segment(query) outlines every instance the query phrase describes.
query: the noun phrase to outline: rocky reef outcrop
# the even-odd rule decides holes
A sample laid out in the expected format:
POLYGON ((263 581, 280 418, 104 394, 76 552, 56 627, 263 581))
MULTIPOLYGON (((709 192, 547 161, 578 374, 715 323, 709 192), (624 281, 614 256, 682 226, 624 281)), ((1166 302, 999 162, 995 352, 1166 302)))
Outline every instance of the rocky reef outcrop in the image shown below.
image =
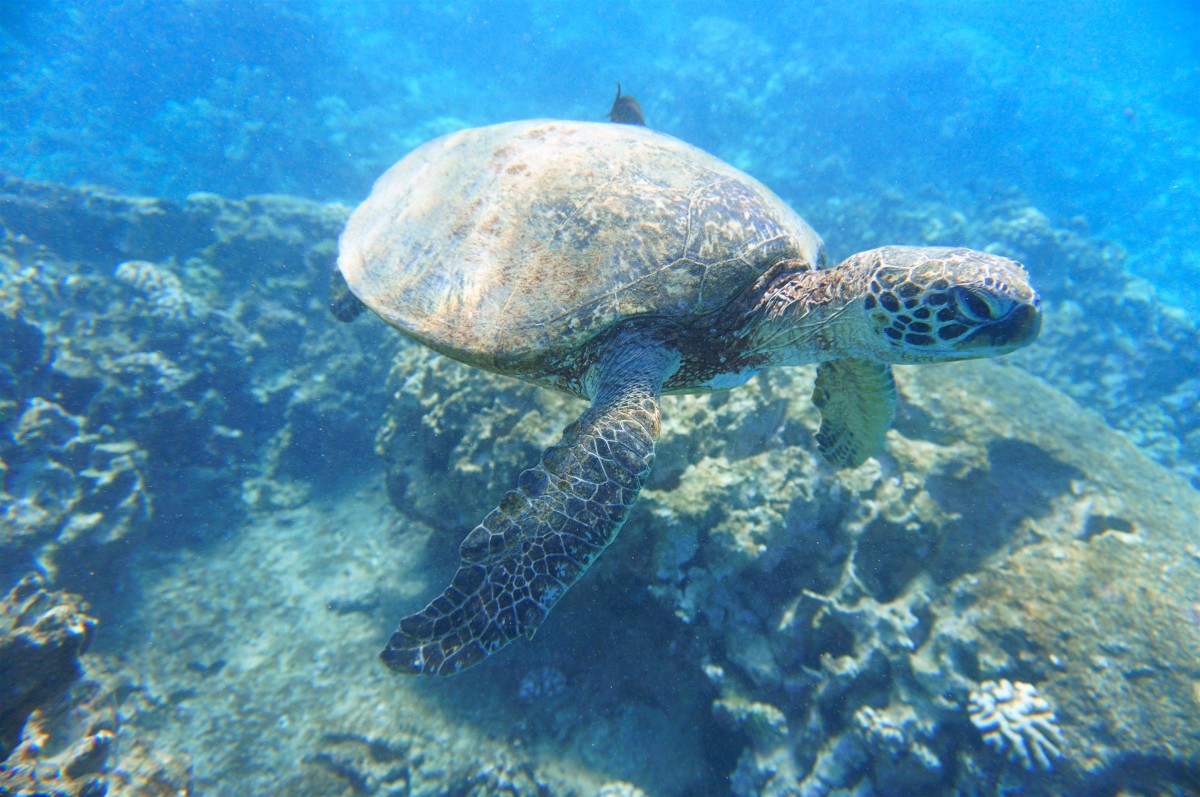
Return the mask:
MULTIPOLYGON (((1019 787, 1029 793, 1102 793, 1102 783, 1132 782, 1156 770, 1168 782, 1184 782, 1200 773, 1200 737, 1187 718, 1194 713, 1200 638, 1195 622, 1200 576, 1191 529, 1200 498, 1185 480, 1160 466, 1074 401, 1013 365, 963 364, 899 370, 900 410, 884 454, 855 471, 832 472, 814 456, 810 369, 771 374, 724 396, 667 398, 655 472, 620 539, 606 554, 595 576, 608 600, 630 591, 650 593, 676 617, 669 630, 642 628, 647 647, 621 651, 620 658, 651 660, 683 653, 712 682, 712 719, 745 743, 731 777, 738 795, 951 793, 1019 787), (1033 685, 1054 707, 1062 755, 1030 769, 989 747, 970 721, 970 695, 988 681, 1006 678, 1033 685)), ((406 351, 395 366, 403 379, 380 445, 393 457, 391 489, 400 507, 445 531, 470 528, 481 510, 580 407, 573 400, 520 387, 416 351, 406 351)))
MULTIPOLYGON (((458 542, 583 406, 576 400, 467 368, 405 341, 368 315, 343 326, 329 317, 327 279, 345 209, 271 196, 237 201, 199 194, 179 204, 6 180, 0 191, 0 535, 0 575, 11 585, 40 570, 44 592, 118 584, 115 565, 134 567, 137 606, 106 600, 114 643, 51 672, 55 696, 25 711, 19 737, 4 736, 9 791, 55 771, 75 774, 52 788, 73 795, 102 782, 110 793, 171 793, 201 779, 250 772, 245 746, 272 740, 262 755, 286 769, 288 788, 330 793, 871 795, 910 794, 1092 794, 1196 788, 1200 765, 1196 726, 1200 552, 1195 543, 1199 341, 1194 320, 1159 304, 1149 287, 1126 274, 1121 251, 1051 222, 1019 200, 967 213, 898 198, 844 199, 823 209, 849 249, 882 241, 967 242, 1026 260, 1048 306, 1040 344, 1004 362, 898 369, 900 404, 884 453, 854 471, 832 471, 815 455, 811 368, 778 370, 730 393, 666 398, 656 468, 619 539, 548 620, 536 640, 446 684, 394 680, 372 658, 400 612, 418 608, 453 570, 458 542), (381 472, 393 508, 333 500, 381 472), (134 551, 154 550, 156 568, 139 568, 134 551)), ((23 632, 15 625, 0 636, 1 651, 23 632)))
POLYGON ((338 325, 325 310, 329 279, 345 209, 271 196, 238 201, 196 194, 182 204, 3 179, 0 183, 0 264, 0 466, 4 512, 0 519, 0 551, 10 578, 32 564, 52 573, 68 548, 96 568, 99 550, 157 528, 158 534, 216 535, 252 506, 296 502, 322 477, 336 479, 342 456, 369 445, 373 396, 381 396, 382 373, 372 379, 375 329, 338 325), (196 506, 206 506, 207 517, 195 519, 196 506))
MULTIPOLYGON (((0 539, 0 584, 26 589, 30 572, 39 573, 48 589, 64 586, 105 596, 133 586, 128 570, 140 550, 170 551, 224 537, 251 512, 296 503, 342 479, 342 469, 369 450, 386 372, 373 352, 390 342, 370 326, 346 327, 330 319, 326 306, 335 242, 347 209, 276 196, 234 201, 201 193, 181 203, 115 195, 99 189, 74 189, 0 177, 0 539)), ((127 733, 114 739, 123 695, 139 694, 120 673, 103 678, 64 667, 36 667, 58 696, 22 723, 8 722, 27 702, 4 694, 4 788, 20 794, 40 783, 49 793, 96 793, 101 781, 111 793, 172 793, 190 778, 186 757, 127 733), (70 782, 47 781, 49 772, 67 773, 70 782)), ((15 627, 0 634, 0 646, 20 645, 28 632, 15 627)))
POLYGON ((30 714, 59 698, 82 673, 79 657, 90 642, 95 622, 78 596, 60 592, 47 592, 38 578, 32 576, 21 580, 0 604, 0 760, 6 759, 16 746, 30 714))
POLYGON ((188 793, 192 782, 190 763, 182 752, 167 752, 121 727, 123 717, 141 702, 138 688, 131 684, 129 676, 108 670, 95 661, 85 663, 82 658, 93 638, 97 622, 81 598, 66 592, 48 590, 43 578, 31 576, 22 579, 0 604, 0 794, 57 797, 94 797, 107 794, 117 797, 171 797, 188 793))
POLYGON ((96 566, 144 528, 152 513, 143 474, 147 454, 135 442, 120 438, 112 427, 69 412, 63 405, 58 388, 52 384, 39 385, 38 371, 47 366, 42 333, 33 325, 0 314, 0 334, 8 342, 6 370, 11 391, 0 412, 0 552, 5 556, 0 575, 11 575, 33 566, 54 578, 62 565, 74 570, 96 566), (32 369, 21 360, 31 360, 39 365, 32 369))

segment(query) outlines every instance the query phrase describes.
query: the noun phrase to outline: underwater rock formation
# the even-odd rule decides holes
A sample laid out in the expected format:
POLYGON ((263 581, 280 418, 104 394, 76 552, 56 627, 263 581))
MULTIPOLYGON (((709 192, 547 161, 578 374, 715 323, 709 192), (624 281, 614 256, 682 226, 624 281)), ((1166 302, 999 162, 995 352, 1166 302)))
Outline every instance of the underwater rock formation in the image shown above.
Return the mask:
POLYGON ((114 797, 179 797, 193 792, 193 778, 188 757, 180 751, 166 751, 147 742, 137 729, 126 728, 122 722, 134 706, 147 702, 145 692, 127 678, 91 663, 86 667, 84 677, 59 700, 40 707, 29 717, 19 744, 0 765, 0 794, 41 795, 48 797, 94 797, 99 794, 114 797))
MULTIPOLYGON (((328 316, 325 297, 345 208, 280 197, 233 200, 196 194, 182 203, 119 196, 97 189, 73 189, 0 177, 0 533, 0 585, 9 586, 35 568, 55 585, 114 593, 132 578, 124 569, 140 546, 163 550, 227 535, 247 514, 301 502, 312 489, 329 489, 367 455, 380 405, 391 339, 369 325, 341 326, 328 316)), ((113 684, 95 688, 90 675, 48 713, 33 715, 26 738, 7 763, 0 791, 25 789, 34 777, 48 793, 74 793, 101 779, 111 794, 175 794, 189 782, 189 764, 174 739, 163 746, 113 724, 114 705, 139 693, 114 676, 113 684), (51 770, 79 774, 69 782, 47 782, 51 770), (90 700, 107 719, 88 719, 90 700)))
POLYGON ((0 532, 0 547, 52 570, 43 539, 55 538, 60 549, 97 538, 120 539, 153 526, 161 536, 214 534, 249 510, 302 501, 312 475, 332 475, 368 447, 388 359, 370 353, 394 345, 369 324, 348 328, 329 319, 324 300, 345 208, 280 197, 259 197, 238 201, 197 193, 181 204, 0 178, 0 326, 0 338, 9 344, 0 355, 0 446, 6 521, 0 532), (186 521, 197 505, 208 506, 207 527, 186 521), (69 515, 71 524, 92 523, 97 529, 60 529, 69 515))
MULTIPOLYGON (((933 792, 956 776, 960 793, 972 779, 1002 778, 1034 793, 1065 787, 1083 792, 1157 761, 1168 778, 1194 778, 1200 758, 1200 735, 1183 720, 1194 698, 1195 658, 1200 652, 1200 631, 1187 625, 1200 579, 1189 564, 1188 529, 1200 503, 1187 485, 1139 455, 1130 444, 1057 393, 1012 368, 965 365, 900 372, 903 405, 885 457, 855 473, 835 475, 841 489, 816 487, 791 465, 779 503, 813 490, 819 511, 841 511, 830 520, 789 506, 795 520, 759 526, 752 545, 698 552, 708 571, 716 561, 742 560, 742 569, 730 584, 713 584, 707 623, 744 605, 724 644, 732 663, 722 688, 741 695, 781 695, 789 727, 822 731, 810 740, 802 732, 790 741, 792 771, 840 774, 839 788, 869 782, 876 793, 933 792), (981 681, 1006 676, 1037 682, 1056 696, 1065 744, 1057 778, 1000 769, 964 744, 958 731, 968 697, 981 681), (778 565, 758 564, 774 546, 787 549, 778 565), (765 644, 741 644, 750 623, 765 644), (1120 742, 1097 743, 1119 727, 1120 742), (794 563, 817 561, 809 573, 794 563), (823 753, 810 752, 824 738, 823 753)), ((739 769, 754 792, 791 789, 778 760, 778 739, 755 735, 739 769)), ((703 594, 689 571, 679 603, 691 617, 703 594)), ((683 527, 696 515, 687 506, 714 501, 671 501, 683 527)))
POLYGON ((142 473, 146 454, 129 440, 114 440, 111 428, 103 425, 97 432, 87 431, 87 419, 69 414, 60 405, 36 396, 27 399, 24 410, 7 424, 0 422, 0 507, 0 550, 6 561, 0 572, 16 572, 34 565, 53 578, 67 557, 77 566, 98 567, 116 550, 118 543, 126 542, 141 529, 151 513, 142 473))
POLYGON ((526 701, 551 699, 561 695, 567 688, 566 676, 558 668, 546 666, 538 668, 529 672, 522 678, 518 693, 519 698, 526 701))
POLYGON ((123 731, 121 701, 134 704, 142 689, 129 683, 128 678, 81 659, 92 639, 96 623, 82 599, 69 593, 47 591, 43 578, 28 575, 0 603, 0 794, 78 797, 109 794, 118 797, 171 797, 188 792, 191 782, 190 764, 184 754, 159 750, 135 732, 123 731))
MULTIPOLYGON (((419 602, 426 571, 454 567, 456 544, 581 408, 577 400, 466 368, 405 341, 369 317, 338 325, 327 314, 327 279, 344 210, 273 196, 236 201, 199 194, 180 204, 8 181, 0 190, 0 407, 0 573, 13 583, 34 564, 69 582, 82 561, 118 560, 134 541, 175 558, 179 541, 249 533, 240 518, 280 519, 249 559, 228 560, 224 545, 200 549, 159 587, 180 660, 158 663, 157 686, 120 670, 128 650, 104 658, 112 673, 91 667, 65 701, 89 716, 56 733, 75 770, 116 790, 138 757, 167 784, 187 782, 186 756, 238 773, 237 745, 273 734, 309 757, 297 780, 335 792, 438 794, 622 793, 847 794, 1091 794, 1132 782, 1191 789, 1200 771, 1195 715, 1200 651, 1196 490, 1144 454, 1189 478, 1200 461, 1196 322, 1166 308, 1124 271, 1121 254, 1014 201, 990 217, 887 197, 842 200, 846 240, 967 241, 1027 260, 1049 306, 1040 345, 1001 364, 898 369, 900 404, 884 453, 854 471, 832 471, 815 456, 811 368, 778 370, 730 393, 666 398, 656 468, 620 539, 529 646, 515 646, 487 673, 437 687, 401 687, 375 670, 374 654, 399 612, 419 602), (1001 680, 1033 684, 1052 701, 1063 744, 1050 772, 989 749, 969 715, 970 696, 1001 680), (368 547, 343 517, 306 527, 316 501, 380 470, 367 456, 374 435, 393 505, 368 547), (474 724, 490 709, 505 720, 497 738, 475 744, 474 724), (321 555, 301 572, 286 570, 309 545, 321 555), (270 612, 272 636, 249 634, 247 624, 270 612), (573 761, 566 775, 541 765, 541 757, 573 761), (317 596, 313 585, 330 572, 337 590, 317 596), (273 556, 274 580, 255 577, 273 556), (298 610, 321 622, 295 624, 298 610)), ((48 715, 32 720, 34 736, 62 726, 48 715)), ((162 659, 151 640, 139 661, 162 659)))
POLYGON ((143 295, 149 304, 148 314, 174 321, 185 321, 190 318, 206 315, 206 308, 186 292, 180 280, 171 272, 153 263, 145 261, 126 261, 117 265, 113 276, 131 286, 143 295))
MULTIPOLYGON (((735 794, 822 794, 855 787, 877 794, 963 792, 979 783, 1040 793, 1093 789, 1108 779, 1134 779, 1150 769, 1172 784, 1200 778, 1200 739, 1185 721, 1199 681, 1200 633, 1194 621, 1200 585, 1187 534, 1200 509, 1195 490, 1139 453, 1128 441, 1045 382, 1060 387, 1122 428, 1150 455, 1194 481, 1197 471, 1200 334, 1194 320, 1159 305, 1144 284, 1123 271, 1121 254, 1073 231, 1055 229, 1027 204, 1013 203, 984 225, 950 214, 916 239, 933 244, 950 234, 1027 261, 1048 298, 1047 331, 1038 345, 1002 366, 968 365, 900 370, 901 405, 886 452, 856 471, 832 472, 814 457, 810 369, 771 373, 725 395, 666 398, 656 466, 622 536, 597 574, 610 590, 649 588, 683 623, 668 638, 699 637, 688 644, 718 692, 712 709, 719 720, 747 740, 733 775, 735 794), (1000 678, 1036 683, 1055 696, 1064 757, 1051 773, 1003 766, 967 722, 969 695, 1000 678), (1136 293, 1138 318, 1122 322, 1136 293)), ((486 497, 503 491, 578 410, 575 401, 467 368, 407 346, 395 361, 388 389, 393 397, 377 440, 396 507, 454 538, 487 512, 486 497)), ((932 223, 913 211, 913 225, 932 223)))
POLYGON ((72 385, 50 368, 51 350, 39 328, 0 309, 0 413, 0 579, 13 580, 34 566, 53 577, 61 564, 86 559, 95 568, 140 530, 151 512, 143 480, 144 452, 132 441, 120 439, 111 427, 93 423, 65 408, 72 385))
POLYGON ((1055 228, 1044 214, 1017 201, 999 209, 985 228, 992 251, 1019 256, 1040 265, 1046 279, 1038 283, 1049 304, 1042 345, 1017 360, 1041 377, 1102 415, 1156 460, 1175 469, 1200 490, 1200 325, 1195 318, 1159 302, 1153 284, 1130 274, 1125 264, 1129 256, 1119 247, 1090 239, 1076 229, 1055 228))
POLYGON ((390 498, 404 513, 436 526, 473 527, 491 506, 487 491, 503 465, 519 467, 538 458, 540 441, 551 439, 576 413, 582 401, 488 374, 473 374, 458 363, 416 346, 406 344, 397 351, 388 381, 388 393, 392 396, 376 437, 376 450, 387 467, 386 481, 390 498), (445 495, 458 495, 459 501, 447 504, 445 495))
MULTIPOLYGON (((1170 778, 1200 772, 1200 737, 1184 720, 1194 695, 1200 631, 1186 621, 1200 587, 1187 537, 1200 505, 1196 492, 1059 392, 1010 365, 962 364, 898 371, 901 405, 884 454, 856 471, 833 472, 816 459, 811 436, 818 421, 809 401, 811 368, 771 373, 730 394, 667 398, 656 470, 600 576, 609 591, 647 586, 679 619, 667 638, 698 637, 690 646, 718 692, 712 710, 748 741, 734 775, 736 794, 817 794, 858 786, 877 794, 935 793, 999 779, 1037 793, 1067 786, 1084 790, 1158 761, 1170 778), (966 723, 969 694, 998 677, 1037 682, 1056 696, 1064 757, 1053 774, 1004 767, 966 723)), ((439 527, 478 520, 470 498, 500 491, 574 407, 572 400, 478 373, 415 350, 404 350, 396 363, 392 412, 380 438, 402 506, 439 527)), ((622 652, 638 659, 664 655, 651 649, 622 652)))
POLYGON ((486 750, 478 750, 468 759, 450 760, 434 740, 403 733, 385 739, 342 733, 325 734, 321 741, 322 751, 307 757, 303 763, 334 776, 332 783, 343 782, 356 794, 401 794, 423 797, 452 794, 468 797, 534 797, 563 793, 563 783, 557 779, 549 780, 538 772, 533 763, 502 752, 491 758, 486 750))
POLYGON ((621 781, 617 781, 604 784, 592 797, 647 797, 644 791, 629 783, 621 781))
POLYGON ((15 746, 30 714, 60 697, 81 674, 79 656, 89 645, 95 623, 81 599, 66 592, 47 592, 41 579, 30 575, 18 583, 0 604, 0 761, 7 759, 15 746))

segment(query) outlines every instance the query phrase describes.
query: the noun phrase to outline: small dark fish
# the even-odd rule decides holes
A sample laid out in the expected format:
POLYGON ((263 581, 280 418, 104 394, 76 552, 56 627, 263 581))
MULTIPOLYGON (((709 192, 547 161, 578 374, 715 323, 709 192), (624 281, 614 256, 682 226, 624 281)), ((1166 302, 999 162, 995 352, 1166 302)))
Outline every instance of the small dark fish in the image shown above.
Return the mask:
POLYGON ((645 126, 646 122, 643 113, 637 100, 630 96, 622 96, 620 83, 618 83, 617 93, 608 117, 612 122, 635 125, 645 126))
POLYGON ((226 663, 224 659, 220 659, 208 664, 198 661, 188 661, 185 666, 189 670, 205 676, 211 676, 219 673, 225 667, 226 663))

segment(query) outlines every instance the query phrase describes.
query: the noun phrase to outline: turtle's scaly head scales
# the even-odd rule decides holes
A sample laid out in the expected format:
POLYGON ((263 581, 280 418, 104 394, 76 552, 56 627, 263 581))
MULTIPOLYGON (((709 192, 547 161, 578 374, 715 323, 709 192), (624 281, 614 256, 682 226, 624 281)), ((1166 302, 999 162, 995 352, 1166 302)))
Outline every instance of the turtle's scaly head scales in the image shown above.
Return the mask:
POLYGON ((1041 324, 1040 299, 1029 283, 1025 269, 1015 261, 995 255, 959 248, 893 246, 864 252, 845 261, 840 268, 855 270, 863 281, 862 306, 874 352, 881 361, 901 363, 943 361, 980 358, 1005 354, 1030 344, 1038 335, 1041 324))

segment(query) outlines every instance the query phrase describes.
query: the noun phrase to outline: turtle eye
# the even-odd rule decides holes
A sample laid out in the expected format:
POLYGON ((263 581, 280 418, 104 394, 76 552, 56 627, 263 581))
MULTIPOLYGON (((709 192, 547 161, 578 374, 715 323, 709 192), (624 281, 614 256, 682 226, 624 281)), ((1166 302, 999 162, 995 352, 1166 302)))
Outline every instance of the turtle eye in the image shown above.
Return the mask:
POLYGON ((966 288, 958 288, 953 291, 954 304, 962 317, 974 322, 985 322, 993 320, 996 316, 990 303, 985 297, 966 288))

